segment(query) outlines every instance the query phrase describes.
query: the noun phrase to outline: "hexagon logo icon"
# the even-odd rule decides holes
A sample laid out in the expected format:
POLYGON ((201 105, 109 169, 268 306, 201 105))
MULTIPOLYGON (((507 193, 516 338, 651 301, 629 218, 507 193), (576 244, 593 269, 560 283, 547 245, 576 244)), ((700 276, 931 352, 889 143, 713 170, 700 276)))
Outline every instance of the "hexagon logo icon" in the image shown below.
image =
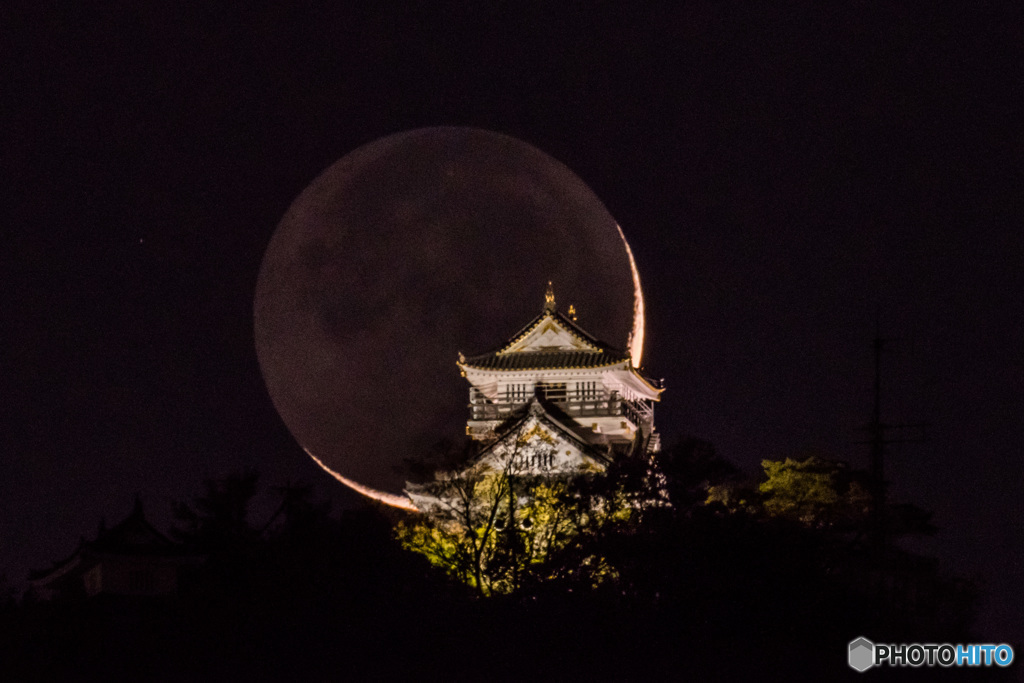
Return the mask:
POLYGON ((859 672, 863 672, 872 667, 874 663, 874 643, 863 637, 859 637, 849 643, 848 662, 850 667, 859 672))

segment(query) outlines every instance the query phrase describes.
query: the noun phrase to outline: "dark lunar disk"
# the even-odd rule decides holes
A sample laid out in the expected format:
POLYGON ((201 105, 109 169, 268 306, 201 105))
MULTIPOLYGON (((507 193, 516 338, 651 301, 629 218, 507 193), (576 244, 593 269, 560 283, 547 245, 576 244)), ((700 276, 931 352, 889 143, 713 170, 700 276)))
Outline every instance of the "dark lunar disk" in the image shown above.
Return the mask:
POLYGON ((275 407, 298 442, 340 474, 369 486, 397 492, 406 478, 397 469, 406 458, 420 456, 439 440, 463 434, 468 390, 455 364, 459 353, 477 354, 500 345, 542 310, 546 283, 552 280, 559 309, 575 304, 581 326, 607 342, 625 349, 633 318, 633 286, 628 258, 614 220, 593 192, 562 164, 529 145, 501 134, 466 128, 428 128, 396 134, 361 147, 332 165, 295 200, 275 231, 262 263, 255 295, 255 344, 263 375, 275 407))

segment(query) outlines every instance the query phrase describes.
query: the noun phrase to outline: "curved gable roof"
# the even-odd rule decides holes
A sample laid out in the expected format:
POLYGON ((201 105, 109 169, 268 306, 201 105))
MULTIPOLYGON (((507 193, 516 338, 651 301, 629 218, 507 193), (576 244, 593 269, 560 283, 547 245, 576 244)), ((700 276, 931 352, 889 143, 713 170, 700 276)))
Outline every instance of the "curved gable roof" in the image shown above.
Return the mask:
POLYGON ((469 357, 460 357, 459 366, 481 369, 504 370, 594 368, 610 366, 627 361, 630 357, 628 353, 616 349, 598 340, 580 327, 574 321, 554 310, 546 309, 518 332, 500 348, 490 352, 469 357))

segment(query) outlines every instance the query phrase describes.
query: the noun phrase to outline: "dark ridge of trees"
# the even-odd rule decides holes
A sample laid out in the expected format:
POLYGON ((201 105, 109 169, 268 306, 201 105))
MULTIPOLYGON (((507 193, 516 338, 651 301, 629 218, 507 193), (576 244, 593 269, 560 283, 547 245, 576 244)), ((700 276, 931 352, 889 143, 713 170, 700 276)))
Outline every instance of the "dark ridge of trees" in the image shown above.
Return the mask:
MULTIPOLYGON (((846 643, 862 634, 878 642, 974 642, 970 627, 977 591, 969 582, 945 576, 936 561, 912 555, 892 544, 880 552, 870 550, 858 528, 858 474, 829 461, 782 463, 754 482, 700 441, 689 438, 664 452, 657 471, 672 506, 651 506, 642 517, 578 537, 553 553, 511 593, 484 598, 396 542, 393 528, 406 514, 371 506, 335 513, 302 485, 275 488, 279 504, 266 518, 255 519, 250 505, 261 484, 252 471, 206 484, 199 496, 176 503, 173 537, 202 552, 207 561, 183 573, 177 596, 147 600, 107 597, 45 602, 26 596, 18 603, 0 604, 0 680, 448 680, 798 680, 950 680, 964 677, 956 669, 877 669, 861 675, 846 667, 846 643), (598 554, 616 569, 613 579, 596 584, 577 565, 598 554)), ((647 463, 622 460, 604 476, 581 481, 571 492, 584 498, 622 488, 641 496, 652 477, 647 463)), ((974 670, 974 680, 1009 680, 1011 670, 974 670)), ((927 520, 906 512, 908 530, 925 531, 927 520)), ((463 454, 453 446, 441 454, 455 459, 463 454)))

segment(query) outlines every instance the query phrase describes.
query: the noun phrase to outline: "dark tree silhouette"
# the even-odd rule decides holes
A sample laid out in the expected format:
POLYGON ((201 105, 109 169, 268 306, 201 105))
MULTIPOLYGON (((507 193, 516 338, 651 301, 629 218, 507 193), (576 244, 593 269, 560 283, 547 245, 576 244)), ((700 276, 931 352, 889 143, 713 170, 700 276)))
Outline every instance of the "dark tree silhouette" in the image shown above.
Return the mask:
MULTIPOLYGON (((24 601, 0 612, 0 676, 5 680, 205 680, 245 678, 259 680, 409 679, 464 680, 522 678, 525 667, 539 679, 602 680, 857 680, 845 663, 845 645, 859 634, 890 642, 971 642, 970 622, 977 590, 970 583, 945 576, 936 561, 914 556, 892 544, 881 556, 860 540, 856 524, 812 522, 830 517, 828 487, 812 496, 815 506, 775 509, 770 500, 808 500, 797 492, 773 486, 763 493, 705 443, 691 438, 653 458, 620 458, 604 473, 554 481, 523 477, 507 483, 518 493, 512 508, 506 491, 494 513, 489 571, 515 589, 486 598, 394 541, 394 524, 410 517, 371 506, 334 514, 302 484, 269 488, 277 504, 263 517, 252 519, 259 479, 252 471, 205 483, 199 496, 175 504, 178 538, 204 547, 207 562, 193 569, 174 598, 146 602, 86 599, 56 603, 24 601), (725 487, 737 493, 734 506, 715 501, 714 491, 725 487), (528 500, 530 492, 546 495, 541 506, 528 500), (545 535, 545 527, 561 534, 555 542, 545 535)), ((859 475, 823 462, 807 468, 791 467, 792 473, 811 472, 816 486, 831 482, 839 499, 859 475)), ((902 679, 949 677, 950 671, 896 671, 902 679)), ((1006 671, 972 671, 978 680, 1003 680, 1006 671)))

